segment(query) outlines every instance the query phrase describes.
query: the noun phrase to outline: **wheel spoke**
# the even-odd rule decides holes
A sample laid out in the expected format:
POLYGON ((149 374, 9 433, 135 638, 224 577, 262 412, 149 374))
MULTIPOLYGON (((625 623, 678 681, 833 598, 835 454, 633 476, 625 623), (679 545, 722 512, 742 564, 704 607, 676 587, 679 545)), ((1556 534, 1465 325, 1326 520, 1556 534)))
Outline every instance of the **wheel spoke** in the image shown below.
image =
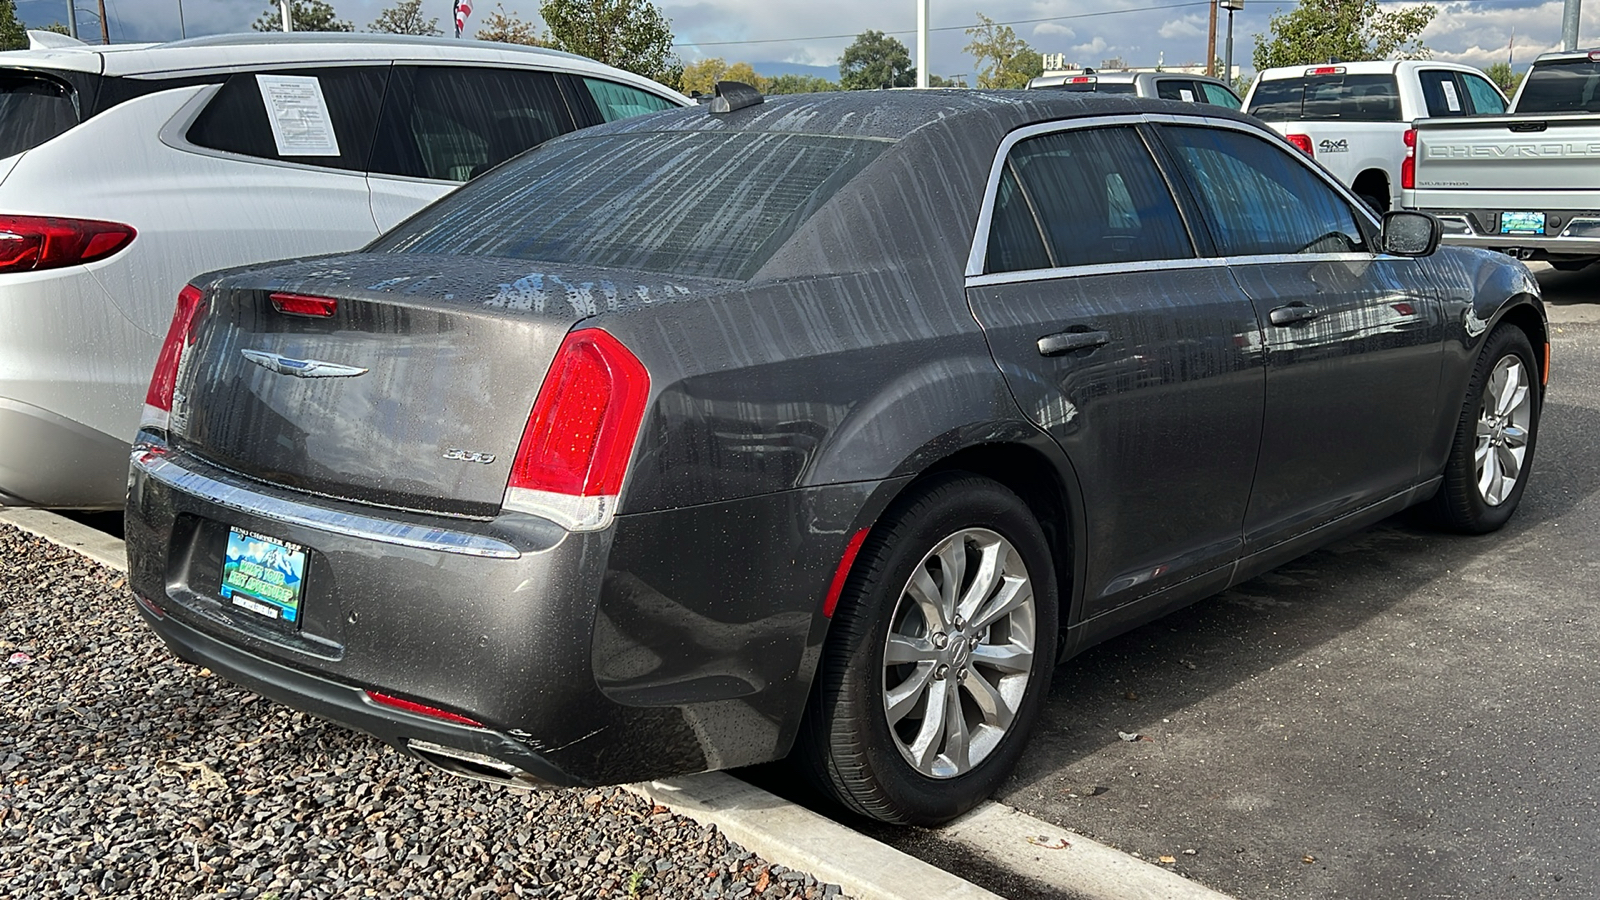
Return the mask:
POLYGON ((1526 446, 1528 439, 1528 433, 1525 428, 1515 425, 1508 425, 1503 432, 1504 444, 1509 448, 1521 449, 1526 446))
POLYGON ((928 689, 936 665, 931 662, 919 663, 915 671, 899 685, 885 692, 887 721, 892 726, 898 723, 916 706, 917 702, 928 689))
POLYGON ((1499 460, 1498 455, 1491 446, 1487 451, 1481 463, 1478 485, 1480 492, 1489 503, 1494 504, 1498 502, 1491 490, 1499 478, 1499 460))
POLYGON ((1009 555, 1009 547, 1002 541, 994 541, 981 547, 979 565, 973 577, 971 585, 963 595, 957 608, 958 615, 970 621, 975 619, 981 606, 991 595, 1002 578, 1009 555))
POLYGON ((943 755, 958 773, 965 771, 970 767, 969 750, 969 735, 964 713, 961 706, 961 691, 953 687, 946 690, 945 737, 945 746, 943 755))
POLYGON ((913 637, 897 634, 890 634, 887 644, 885 655, 885 665, 895 665, 933 661, 939 653, 930 640, 923 637, 913 637))
POLYGON ((956 614, 957 605, 965 577, 967 560, 964 535, 958 535, 942 544, 937 553, 943 576, 940 588, 941 609, 946 622, 952 621, 956 614))
POLYGON ((928 691, 928 700, 922 725, 915 739, 909 747, 915 765, 919 771, 928 772, 945 735, 945 722, 947 707, 948 679, 932 681, 928 691))
POLYGON ((1509 414, 1521 401, 1526 396, 1528 388, 1522 375, 1522 366, 1514 361, 1505 367, 1503 379, 1495 395, 1496 403, 1496 414, 1503 416, 1509 414))
POLYGON ((1019 646, 1015 643, 1005 644, 979 644, 971 650, 971 665, 975 666, 982 665, 1009 674, 1028 673, 1031 669, 1033 654, 1031 648, 1019 646))
POLYGON ((949 631, 949 620, 942 607, 939 589, 925 565, 917 567, 906 587, 906 593, 917 605, 931 631, 949 631))
POLYGON ((1518 456, 1511 448, 1502 446, 1497 452, 1499 468, 1502 476, 1501 498, 1508 493, 1520 473, 1521 461, 1518 456))
POLYGON ((973 620, 970 630, 977 632, 991 625, 1003 617, 1031 602, 1033 596, 1031 584, 1026 578, 1015 576, 1006 576, 994 597, 973 620))
POLYGON ((973 699, 983 716, 984 723, 1002 729, 1009 728, 1016 712, 1000 691, 992 685, 984 675, 974 668, 969 667, 966 678, 962 682, 962 686, 973 699))

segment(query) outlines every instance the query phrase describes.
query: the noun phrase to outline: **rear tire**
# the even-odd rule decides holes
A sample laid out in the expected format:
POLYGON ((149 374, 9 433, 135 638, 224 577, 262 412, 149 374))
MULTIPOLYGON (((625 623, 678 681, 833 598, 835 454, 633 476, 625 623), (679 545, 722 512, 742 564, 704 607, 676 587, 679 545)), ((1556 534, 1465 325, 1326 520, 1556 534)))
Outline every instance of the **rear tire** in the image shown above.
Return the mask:
POLYGON ((1444 528, 1462 533, 1481 534, 1498 530, 1509 520, 1521 499, 1531 470, 1542 403, 1542 393, 1533 349, 1525 333, 1514 326, 1503 324, 1490 334, 1476 363, 1466 392, 1442 485, 1433 502, 1434 519, 1444 528))
POLYGON ((1054 567, 1043 532, 1025 504, 1003 485, 975 475, 953 473, 938 475, 895 503, 874 527, 853 566, 831 628, 797 750, 798 760, 817 787, 857 813, 892 823, 934 825, 954 818, 990 796, 1014 767, 1049 686, 1057 638, 1057 606, 1054 567))

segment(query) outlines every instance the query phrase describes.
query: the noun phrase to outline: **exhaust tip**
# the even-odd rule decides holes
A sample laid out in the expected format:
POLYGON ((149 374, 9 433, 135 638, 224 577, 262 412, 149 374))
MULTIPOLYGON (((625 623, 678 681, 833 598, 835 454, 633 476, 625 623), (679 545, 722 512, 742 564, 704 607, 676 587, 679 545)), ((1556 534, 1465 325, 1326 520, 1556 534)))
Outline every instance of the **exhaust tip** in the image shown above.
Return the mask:
POLYGON ((484 754, 454 748, 427 741, 411 739, 406 741, 408 750, 419 758, 445 773, 469 779, 520 789, 537 789, 553 787, 550 783, 514 765, 484 754))

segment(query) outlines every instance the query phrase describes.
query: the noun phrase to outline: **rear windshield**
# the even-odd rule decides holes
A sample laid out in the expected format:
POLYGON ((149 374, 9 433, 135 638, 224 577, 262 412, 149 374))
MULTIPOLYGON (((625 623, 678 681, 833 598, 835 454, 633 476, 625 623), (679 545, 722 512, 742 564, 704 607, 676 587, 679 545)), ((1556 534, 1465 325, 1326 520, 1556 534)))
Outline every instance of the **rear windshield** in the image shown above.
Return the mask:
POLYGON ((1076 92, 1092 92, 1108 94, 1132 94, 1136 92, 1136 86, 1130 82, 1081 82, 1044 85, 1040 89, 1076 92))
POLYGON ((1517 113, 1600 112, 1600 63, 1585 59, 1536 64, 1531 70, 1516 105, 1517 113))
POLYGON ((37 146, 67 131, 79 123, 79 115, 75 93, 70 87, 53 79, 10 72, 0 73, 0 158, 12 156, 37 146))
POLYGON ((537 149, 486 174, 374 242, 370 251, 505 257, 590 266, 617 267, 690 276, 747 280, 825 201, 889 145, 887 141, 794 134, 736 133, 651 133, 570 139, 537 149))
POLYGON ((1257 86, 1245 112, 1267 120, 1327 120, 1393 122, 1401 120, 1397 81, 1393 74, 1309 76, 1262 80, 1257 86))

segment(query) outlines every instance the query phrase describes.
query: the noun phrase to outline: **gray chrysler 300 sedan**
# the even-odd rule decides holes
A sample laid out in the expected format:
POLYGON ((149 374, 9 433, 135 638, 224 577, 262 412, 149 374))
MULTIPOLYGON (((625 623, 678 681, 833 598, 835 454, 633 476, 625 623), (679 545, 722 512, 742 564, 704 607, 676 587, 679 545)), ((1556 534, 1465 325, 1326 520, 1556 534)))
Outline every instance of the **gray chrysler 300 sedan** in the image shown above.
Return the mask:
POLYGON ((1059 660, 1416 503, 1452 531, 1490 532, 1510 517, 1528 481, 1548 359, 1547 325, 1535 283, 1520 263, 1484 252, 1440 248, 1432 217, 1402 211, 1377 220, 1346 190, 1252 118, 1191 104, 1055 93, 874 92, 753 100, 730 88, 724 102, 621 122, 555 140, 474 181, 358 252, 198 277, 179 299, 135 447, 126 527, 133 583, 143 614, 175 651, 269 696, 378 736, 449 771, 509 783, 592 785, 792 758, 842 804, 889 821, 931 823, 955 816, 991 792, 1017 758, 1059 660))

